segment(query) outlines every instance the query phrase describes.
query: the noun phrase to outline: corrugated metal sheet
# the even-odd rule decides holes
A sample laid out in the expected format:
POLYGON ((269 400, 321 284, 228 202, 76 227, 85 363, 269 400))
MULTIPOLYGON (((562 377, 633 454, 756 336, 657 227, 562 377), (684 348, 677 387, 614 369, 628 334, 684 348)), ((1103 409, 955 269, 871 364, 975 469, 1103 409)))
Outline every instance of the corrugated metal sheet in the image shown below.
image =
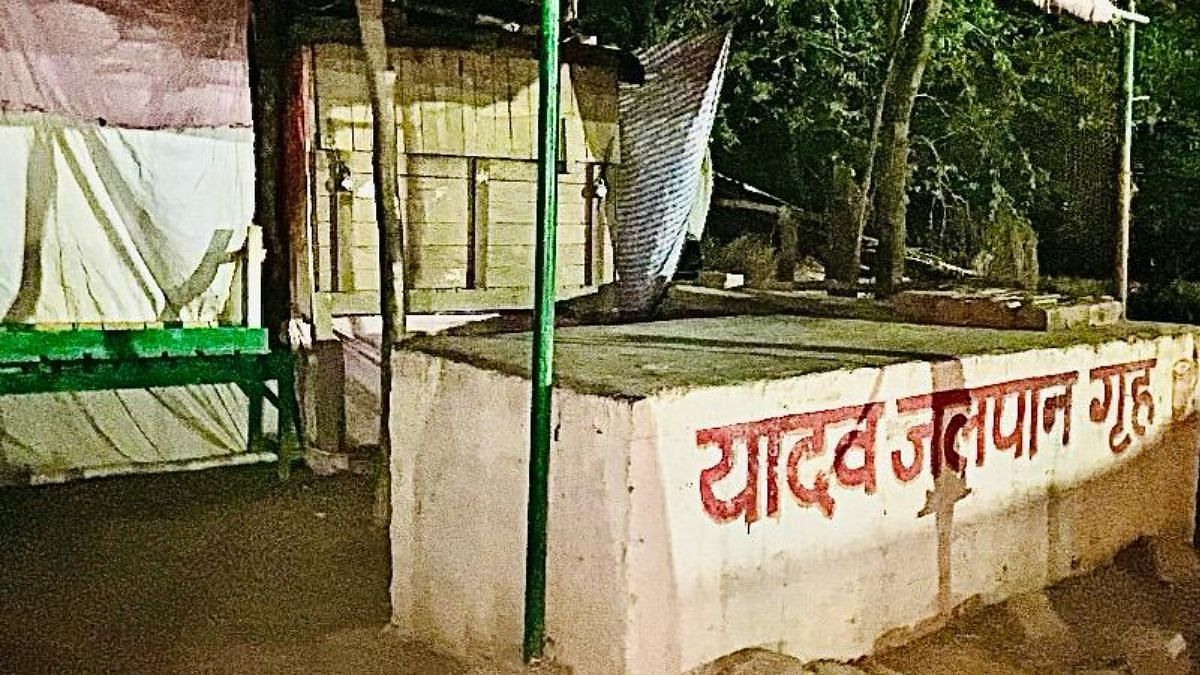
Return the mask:
POLYGON ((663 287, 676 271, 689 226, 707 211, 711 191, 706 184, 704 166, 717 109, 732 37, 724 30, 668 43, 637 53, 648 73, 644 86, 622 88, 620 99, 622 165, 615 170, 615 255, 619 308, 626 313, 641 313, 652 309, 663 287))

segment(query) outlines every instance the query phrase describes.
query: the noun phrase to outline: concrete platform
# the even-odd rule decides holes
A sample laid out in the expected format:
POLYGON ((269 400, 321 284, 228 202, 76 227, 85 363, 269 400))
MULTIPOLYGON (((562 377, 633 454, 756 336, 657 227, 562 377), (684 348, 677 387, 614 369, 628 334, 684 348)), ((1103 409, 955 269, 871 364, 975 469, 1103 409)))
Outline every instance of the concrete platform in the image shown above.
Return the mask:
MULTIPOLYGON (((936 627, 962 605, 996 602, 1096 567, 1141 535, 1191 536, 1195 519, 1197 342, 1188 326, 1136 325, 1041 333, 767 316, 566 329, 561 332, 551 490, 548 630, 557 660, 581 673, 682 673, 744 648, 763 647, 802 659, 851 659, 936 627)), ((414 638, 465 657, 514 658, 521 636, 527 455, 528 335, 423 338, 395 356, 393 579, 394 621, 414 638)))

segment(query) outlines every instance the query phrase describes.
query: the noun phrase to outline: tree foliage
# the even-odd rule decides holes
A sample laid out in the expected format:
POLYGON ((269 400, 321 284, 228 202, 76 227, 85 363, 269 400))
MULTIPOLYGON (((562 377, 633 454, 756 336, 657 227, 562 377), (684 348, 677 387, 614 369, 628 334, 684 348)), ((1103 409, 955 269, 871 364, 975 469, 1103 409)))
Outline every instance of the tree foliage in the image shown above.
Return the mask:
MULTIPOLYGON (((1042 268, 1050 274, 1108 275, 1115 216, 1121 26, 1091 26, 1067 17, 1046 16, 1027 0, 954 0, 945 6, 934 43, 934 54, 914 113, 908 239, 965 264, 978 255, 990 206, 1001 193, 1031 220, 1041 239, 1042 268)), ((585 27, 621 44, 635 47, 726 23, 734 28, 735 42, 714 147, 718 169, 815 211, 831 207, 836 167, 841 162, 861 172, 866 164, 875 104, 886 64, 886 0, 585 0, 585 27)), ((1138 4, 1153 22, 1139 33, 1139 92, 1152 98, 1138 108, 1135 171, 1134 273, 1137 278, 1184 276, 1200 278, 1200 266, 1192 266, 1186 253, 1200 243, 1200 6, 1151 0, 1138 4)))

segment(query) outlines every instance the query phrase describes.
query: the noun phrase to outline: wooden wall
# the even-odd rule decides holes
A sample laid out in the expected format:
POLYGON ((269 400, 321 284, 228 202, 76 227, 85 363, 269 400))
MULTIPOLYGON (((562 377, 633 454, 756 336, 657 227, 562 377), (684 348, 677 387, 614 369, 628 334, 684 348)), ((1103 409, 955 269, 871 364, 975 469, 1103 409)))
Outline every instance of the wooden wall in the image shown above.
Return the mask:
MULTIPOLYGON (((526 307, 530 304, 534 254, 536 183, 537 62, 527 54, 430 49, 393 49, 390 54, 398 75, 397 100, 400 152, 400 207, 407 234, 410 305, 413 312, 526 307)), ((321 45, 312 49, 315 125, 311 239, 316 289, 343 297, 339 313, 367 313, 379 285, 378 256, 371 169, 372 130, 364 65, 353 48, 321 45)), ((613 279, 612 255, 602 202, 591 189, 607 165, 617 162, 617 73, 597 66, 564 66, 562 104, 558 282, 564 296, 578 294, 613 279)))

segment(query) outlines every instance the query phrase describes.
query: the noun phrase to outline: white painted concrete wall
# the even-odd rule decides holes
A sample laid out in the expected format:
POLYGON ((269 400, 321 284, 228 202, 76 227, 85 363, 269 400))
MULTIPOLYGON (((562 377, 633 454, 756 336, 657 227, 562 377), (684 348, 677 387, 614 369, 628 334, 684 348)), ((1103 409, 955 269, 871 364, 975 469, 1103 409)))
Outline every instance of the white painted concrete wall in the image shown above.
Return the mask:
MULTIPOLYGON (((455 655, 517 662, 522 641, 529 426, 529 385, 527 381, 412 353, 397 354, 393 428, 398 430, 393 473, 393 602, 395 623, 421 640, 455 655)), ((623 669, 628 589, 624 577, 624 551, 628 536, 629 490, 628 454, 632 433, 631 407, 627 403, 559 391, 555 398, 557 438, 551 458, 547 630, 562 661, 586 665, 581 672, 618 673, 623 669)))
MULTIPOLYGON (((558 392, 558 438, 552 458, 548 628, 558 659, 582 673, 680 673, 742 648, 760 646, 805 658, 853 658, 925 626, 967 600, 996 601, 1098 565, 1142 533, 1190 534, 1193 521, 1197 470, 1196 424, 1183 421, 1195 408, 1196 360, 1191 335, 1144 341, 838 372, 732 387, 681 391, 636 403, 558 392), (892 468, 893 450, 904 464, 913 457, 908 432, 933 418, 928 408, 902 415, 897 401, 938 390, 974 390, 975 404, 988 398, 983 387, 1047 376, 1071 378, 1070 443, 1062 443, 1064 415, 1047 415, 1026 398, 1026 419, 1038 424, 1038 454, 994 448, 987 414, 984 465, 976 466, 974 437, 964 433, 956 447, 966 455, 966 496, 938 514, 919 515, 929 501, 955 487, 947 469, 936 492, 927 444, 922 469, 907 483, 892 468), (796 479, 811 488, 820 470, 827 474, 833 514, 797 500, 789 486, 787 458, 812 431, 782 417, 878 403, 874 493, 841 484, 832 469, 835 446, 859 421, 830 425, 820 453, 796 461, 796 479), (720 463, 722 453, 705 435, 730 426, 744 440, 733 444, 729 475, 709 482, 713 500, 729 500, 747 485, 747 439, 759 431, 758 519, 713 517, 701 497, 702 472, 720 463), (1091 381, 1092 368, 1154 360, 1138 411, 1139 435, 1132 424, 1134 379, 1146 375, 1144 367, 1125 376, 1124 425, 1132 443, 1118 454, 1109 447, 1119 408, 1116 398, 1101 421, 1092 421, 1092 400, 1103 396, 1103 383, 1091 381), (779 428, 778 513, 768 514, 768 437, 779 428)), ((397 357, 394 557, 397 576, 393 587, 397 624, 452 653, 516 660, 521 637, 526 480, 528 385, 525 381, 418 354, 397 357)), ((1017 393, 991 396, 1004 399, 1003 432, 1016 425, 1017 393)), ((863 465, 863 449, 851 448, 845 465, 852 469, 863 465)), ((1044 389, 1042 402, 1069 389, 1063 384, 1044 389)))

